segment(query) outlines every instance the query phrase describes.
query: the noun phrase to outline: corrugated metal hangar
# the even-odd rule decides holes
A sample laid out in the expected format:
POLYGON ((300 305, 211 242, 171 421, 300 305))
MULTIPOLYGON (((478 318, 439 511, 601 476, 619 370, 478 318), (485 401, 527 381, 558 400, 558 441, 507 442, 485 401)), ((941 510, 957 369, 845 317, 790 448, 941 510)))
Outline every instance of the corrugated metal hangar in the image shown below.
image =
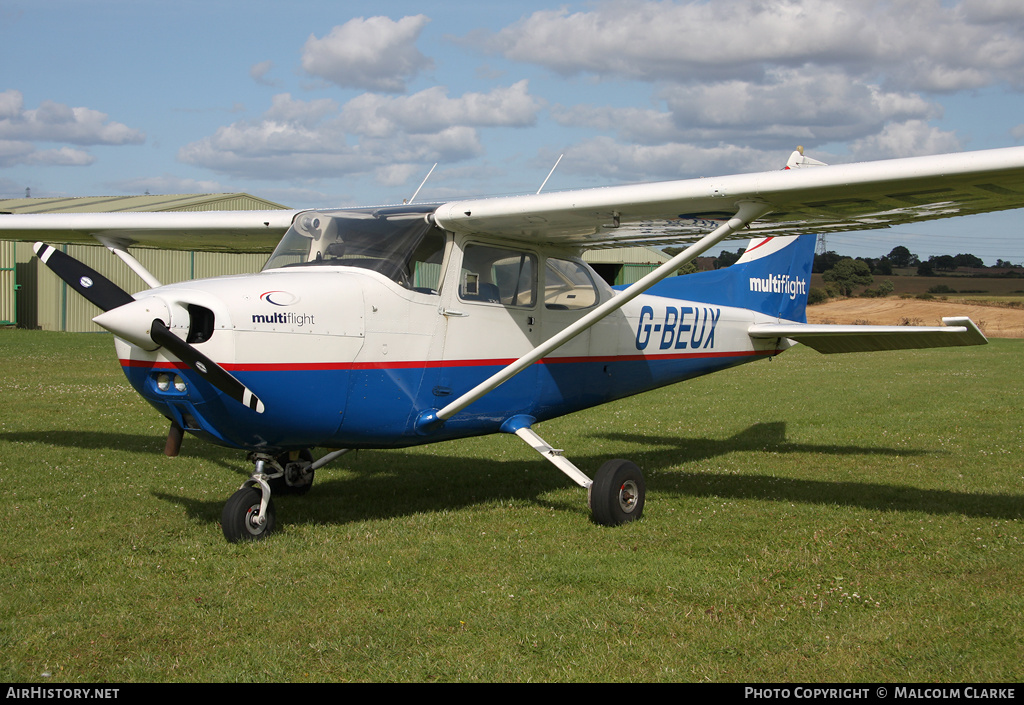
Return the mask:
MULTIPOLYGON (((73 332, 102 332, 101 328, 92 322, 97 310, 80 296, 68 295, 67 286, 35 257, 30 244, 0 241, 0 325, 16 325, 20 327, 73 332)), ((154 212, 189 211, 270 210, 289 208, 245 193, 156 195, 114 197, 32 198, 0 200, 0 217, 5 213, 107 212, 135 211, 154 212)), ((169 283, 215 276, 260 271, 267 258, 267 254, 237 254, 170 251, 132 248, 131 253, 162 282, 169 283)), ((587 251, 583 257, 611 284, 632 284, 669 258, 661 250, 645 247, 587 251)), ((147 286, 107 249, 101 246, 61 245, 62 250, 96 270, 131 294, 147 286)))

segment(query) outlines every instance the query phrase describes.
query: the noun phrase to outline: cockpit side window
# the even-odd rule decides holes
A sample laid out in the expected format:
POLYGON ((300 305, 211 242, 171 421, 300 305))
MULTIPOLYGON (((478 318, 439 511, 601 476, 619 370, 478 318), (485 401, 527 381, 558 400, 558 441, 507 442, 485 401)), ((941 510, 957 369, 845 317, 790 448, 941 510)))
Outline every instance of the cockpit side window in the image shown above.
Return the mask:
POLYGON ((437 294, 439 288, 446 242, 443 232, 435 228, 428 232, 410 257, 405 269, 405 277, 409 288, 422 293, 437 294))
POLYGON ((533 307, 536 301, 536 287, 537 257, 532 253, 477 244, 469 244, 464 249, 458 296, 464 301, 478 301, 518 307, 533 307))

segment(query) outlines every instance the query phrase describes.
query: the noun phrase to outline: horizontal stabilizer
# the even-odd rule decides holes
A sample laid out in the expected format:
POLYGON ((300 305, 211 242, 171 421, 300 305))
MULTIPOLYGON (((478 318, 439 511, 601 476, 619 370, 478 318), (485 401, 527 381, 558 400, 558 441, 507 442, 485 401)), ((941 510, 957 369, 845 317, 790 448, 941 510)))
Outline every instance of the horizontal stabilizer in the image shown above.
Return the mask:
POLYGON ((748 330, 749 337, 758 339, 788 338, 825 354, 972 345, 982 345, 988 343, 987 339, 977 326, 967 317, 943 317, 944 327, 850 325, 821 325, 789 323, 752 325, 748 330))

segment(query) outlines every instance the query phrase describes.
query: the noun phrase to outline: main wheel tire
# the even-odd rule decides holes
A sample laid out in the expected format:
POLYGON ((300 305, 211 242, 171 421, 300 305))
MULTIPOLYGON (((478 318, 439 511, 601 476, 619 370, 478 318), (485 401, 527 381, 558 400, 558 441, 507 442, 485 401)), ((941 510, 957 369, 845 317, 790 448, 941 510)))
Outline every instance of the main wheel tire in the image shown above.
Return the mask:
POLYGON ((260 540, 271 534, 275 529, 275 510, 272 498, 268 503, 266 513, 265 522, 261 524, 255 521, 259 514, 262 497, 262 491, 253 487, 244 487, 232 495, 226 503, 222 512, 221 525, 225 538, 232 543, 260 540))
POLYGON ((596 523, 607 526, 614 526, 640 519, 644 508, 646 488, 641 470, 634 463, 623 459, 616 459, 607 462, 598 470, 593 484, 590 489, 590 501, 593 519, 596 523))

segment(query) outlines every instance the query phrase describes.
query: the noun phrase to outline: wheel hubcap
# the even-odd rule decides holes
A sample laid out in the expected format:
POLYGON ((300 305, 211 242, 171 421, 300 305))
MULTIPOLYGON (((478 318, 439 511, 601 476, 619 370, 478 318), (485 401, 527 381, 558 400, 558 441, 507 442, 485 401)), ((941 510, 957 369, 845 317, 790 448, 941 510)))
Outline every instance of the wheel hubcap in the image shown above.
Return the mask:
POLYGON ((247 510, 245 518, 245 526, 248 532, 253 535, 258 535, 262 533, 265 527, 265 523, 259 513, 260 508, 260 504, 255 504, 247 510))
POLYGON ((619 505, 623 512, 630 513, 636 508, 638 493, 638 488, 636 482, 629 480, 621 485, 618 495, 618 499, 619 505))

